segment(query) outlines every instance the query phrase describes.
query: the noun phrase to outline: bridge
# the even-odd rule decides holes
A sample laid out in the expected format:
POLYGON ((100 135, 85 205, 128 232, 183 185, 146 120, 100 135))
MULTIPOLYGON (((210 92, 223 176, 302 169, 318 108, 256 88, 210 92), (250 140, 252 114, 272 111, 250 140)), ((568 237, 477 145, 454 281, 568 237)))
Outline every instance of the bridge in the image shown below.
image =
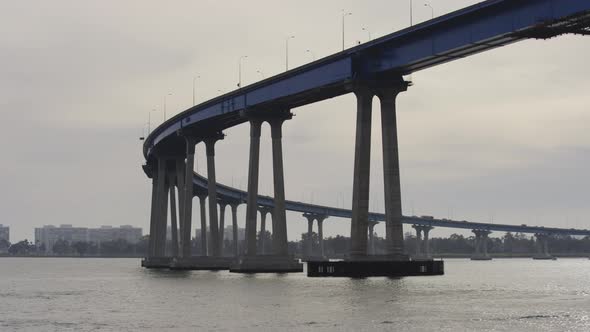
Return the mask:
MULTIPOLYGON (((166 229, 168 221, 168 199, 175 203, 176 197, 174 188, 178 189, 179 208, 170 209, 170 220, 173 236, 175 261, 207 262, 211 267, 229 264, 221 256, 221 236, 217 202, 226 187, 217 184, 215 177, 215 144, 224 137, 223 130, 246 122, 250 123, 250 151, 247 193, 233 204, 246 202, 246 251, 230 264, 233 272, 253 272, 300 271, 301 267, 287 252, 286 209, 298 211, 313 219, 321 207, 286 201, 283 169, 282 124, 292 118, 291 109, 353 92, 357 100, 357 118, 352 196, 352 210, 348 212, 328 209, 333 213, 351 218, 351 239, 350 262, 382 261, 393 262, 407 262, 408 258, 403 249, 402 222, 412 219, 417 227, 430 227, 423 218, 402 218, 396 116, 396 97, 410 86, 402 77, 417 71, 530 38, 545 39, 568 33, 590 35, 590 0, 488 0, 346 50, 225 94, 195 106, 164 122, 147 137, 143 147, 146 163, 143 168, 152 181, 152 198, 149 253, 145 261, 146 266, 164 256, 166 229), (381 108, 384 173, 385 215, 369 214, 369 184, 372 99, 378 96, 381 108), (209 256, 197 258, 191 257, 190 242, 192 196, 208 197, 210 244, 204 244, 209 256), (271 204, 258 195, 259 162, 261 126, 264 121, 271 125, 273 161, 274 197, 271 204), (259 256, 256 246, 257 213, 260 206, 271 207, 273 215, 273 255, 259 256), (370 255, 370 229, 372 222, 383 220, 386 226, 387 256, 370 255), (195 190, 194 184, 200 180, 193 171, 195 147, 200 142, 205 143, 207 159, 207 182, 195 190)), ((476 238, 483 239, 491 229, 477 228, 476 238)), ((463 222, 437 220, 440 224, 460 226, 463 222)))
MULTIPOLYGON (((501 224, 495 223, 470 222, 463 220, 438 219, 431 216, 402 216, 402 223, 411 225, 416 229, 418 238, 421 242, 417 247, 421 250, 415 254, 419 257, 426 258, 431 256, 428 245, 428 233, 434 228, 447 228, 471 230, 476 234, 481 231, 484 238, 480 241, 485 241, 491 232, 506 232, 535 234, 539 241, 539 249, 543 249, 548 236, 562 235, 567 236, 590 236, 590 230, 586 229, 561 228, 537 226, 501 224)), ((286 211, 301 212, 308 220, 308 237, 313 231, 313 222, 317 222, 319 246, 321 250, 317 253, 312 253, 310 247, 305 254, 310 257, 324 257, 323 244, 323 222, 330 217, 334 217, 350 219, 352 215, 352 210, 302 202, 286 200, 286 211)), ((218 203, 221 211, 225 211, 227 206, 235 207, 246 202, 248 192, 217 183, 218 203)), ((267 214, 272 214, 274 207, 274 201, 272 197, 259 195, 257 201, 261 218, 260 231, 264 233, 266 229, 265 223, 267 214)), ((193 186, 193 190, 203 202, 207 196, 208 180, 195 172, 193 186)), ((371 235, 376 224, 385 221, 385 213, 369 213, 369 252, 374 251, 374 245, 371 235)), ((488 258, 487 248, 481 248, 483 252, 474 254, 474 258, 488 258)), ((236 210, 232 208, 232 218, 236 223, 232 225, 232 229, 237 229, 237 221, 236 210)), ((232 240, 235 245, 238 241, 237 232, 232 240)), ((201 203, 202 214, 205 214, 205 205, 201 203)), ((238 247, 234 245, 234 254, 238 255, 238 247)), ((543 251, 541 254, 550 256, 548 252, 543 251)), ((220 229, 224 229, 222 223, 220 229)), ((482 243, 480 247, 486 247, 482 243)))

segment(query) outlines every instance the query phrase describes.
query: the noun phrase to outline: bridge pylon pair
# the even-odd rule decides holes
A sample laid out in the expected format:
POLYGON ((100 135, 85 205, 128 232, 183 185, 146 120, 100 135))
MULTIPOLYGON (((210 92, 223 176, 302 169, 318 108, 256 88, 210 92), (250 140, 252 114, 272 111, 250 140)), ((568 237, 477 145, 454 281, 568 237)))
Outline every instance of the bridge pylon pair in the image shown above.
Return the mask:
POLYGON ((402 219, 401 190, 399 164, 396 105, 396 99, 398 94, 407 90, 408 84, 400 77, 387 80, 360 81, 353 86, 357 101, 357 115, 353 180, 350 260, 365 260, 374 255, 368 255, 369 248, 367 234, 370 222, 369 217, 370 158, 371 148, 372 103, 375 96, 379 97, 381 110, 383 166, 386 241, 386 255, 382 259, 397 261, 404 261, 409 259, 404 253, 402 219))

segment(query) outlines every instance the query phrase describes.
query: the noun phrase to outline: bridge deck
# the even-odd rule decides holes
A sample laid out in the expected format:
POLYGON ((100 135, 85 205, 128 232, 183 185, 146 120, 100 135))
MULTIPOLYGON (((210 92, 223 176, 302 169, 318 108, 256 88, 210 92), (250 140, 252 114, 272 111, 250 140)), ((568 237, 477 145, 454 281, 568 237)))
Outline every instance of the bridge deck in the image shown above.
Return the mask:
MULTIPOLYGON (((413 224, 447 228, 466 229, 470 230, 477 229, 493 231, 520 233, 543 233, 559 235, 584 236, 590 236, 590 230, 580 229, 572 229, 548 227, 498 224, 476 222, 460 221, 445 219, 426 218, 415 216, 403 216, 402 222, 406 224, 413 224)), ((322 215, 351 219, 352 215, 352 211, 350 210, 286 200, 286 209, 290 211, 305 213, 316 213, 322 215)), ((247 192, 218 183, 217 187, 218 198, 224 200, 245 203, 247 196, 247 192)), ((195 173, 194 186, 194 191, 198 193, 207 191, 207 179, 195 173)), ((259 195, 258 198, 258 205, 266 207, 274 207, 274 201, 272 197, 259 195)), ((369 217, 371 221, 381 222, 385 221, 385 215, 381 213, 370 213, 369 217)))
POLYGON ((565 33, 588 34, 590 25, 590 0, 489 0, 388 35, 228 93, 195 106, 177 115, 155 129, 147 138, 144 144, 144 155, 148 160, 154 146, 166 139, 174 139, 178 130, 187 127, 197 127, 205 122, 209 129, 213 123, 216 130, 222 130, 245 121, 239 111, 255 108, 275 109, 292 108, 351 92, 351 80, 361 78, 369 78, 386 75, 404 75, 528 38, 548 38, 565 33))

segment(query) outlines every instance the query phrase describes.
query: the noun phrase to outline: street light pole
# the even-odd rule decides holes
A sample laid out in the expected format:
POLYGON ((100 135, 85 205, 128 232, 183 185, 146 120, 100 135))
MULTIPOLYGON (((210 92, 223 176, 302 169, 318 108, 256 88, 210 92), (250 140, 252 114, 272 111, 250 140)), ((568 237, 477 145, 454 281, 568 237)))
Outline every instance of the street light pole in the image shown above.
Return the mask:
POLYGON ((411 0, 409 0, 410 6, 410 26, 413 26, 413 1, 411 0))
POLYGON ((424 5, 425 7, 429 7, 431 11, 431 19, 435 18, 434 17, 434 10, 432 6, 428 3, 425 3, 424 5))
POLYGON ((164 106, 163 110, 164 120, 165 122, 167 118, 167 97, 172 95, 172 93, 168 93, 168 94, 164 96, 164 106))
POLYGON ((345 17, 348 16, 352 15, 352 13, 351 12, 345 13, 343 9, 342 12, 342 49, 344 52, 345 46, 345 17))
POLYGON ((312 60, 315 61, 316 59, 314 52, 310 51, 312 50, 307 49, 306 52, 306 53, 310 53, 312 57, 312 60))
POLYGON ((199 77, 198 75, 193 77, 193 86, 192 91, 193 95, 192 93, 193 99, 192 97, 193 101, 193 106, 196 105, 196 100, 195 96, 196 94, 195 89, 195 85, 196 79, 200 79, 200 75, 199 77))
POLYGON ((151 132, 151 113, 157 111, 156 109, 153 109, 148 112, 148 136, 151 132))
POLYGON ((242 60, 248 58, 248 56, 241 56, 239 59, 239 81, 237 86, 240 88, 242 87, 242 60))
POLYGON ((286 38, 286 71, 290 70, 289 69, 289 40, 296 38, 293 35, 286 38))
POLYGON ((368 34, 369 41, 370 41, 372 40, 371 33, 367 28, 363 27, 362 30, 367 32, 368 34))

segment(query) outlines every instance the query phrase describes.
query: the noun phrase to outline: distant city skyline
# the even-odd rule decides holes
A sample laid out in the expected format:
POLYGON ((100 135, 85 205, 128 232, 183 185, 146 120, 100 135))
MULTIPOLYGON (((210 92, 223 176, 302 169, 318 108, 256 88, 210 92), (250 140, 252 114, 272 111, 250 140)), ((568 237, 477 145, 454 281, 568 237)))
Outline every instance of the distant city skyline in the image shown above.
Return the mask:
POLYGON ((0 225, 0 240, 4 240, 10 242, 10 230, 9 226, 1 224, 0 225))
POLYGON ((118 227, 106 226, 102 226, 98 228, 76 227, 70 224, 62 224, 57 227, 52 225, 46 225, 35 229, 35 238, 33 243, 38 246, 45 248, 45 253, 52 253, 54 244, 60 240, 66 241, 71 244, 78 242, 91 242, 99 245, 102 242, 117 240, 121 239, 133 244, 137 243, 142 237, 142 229, 127 225, 123 225, 118 227))

